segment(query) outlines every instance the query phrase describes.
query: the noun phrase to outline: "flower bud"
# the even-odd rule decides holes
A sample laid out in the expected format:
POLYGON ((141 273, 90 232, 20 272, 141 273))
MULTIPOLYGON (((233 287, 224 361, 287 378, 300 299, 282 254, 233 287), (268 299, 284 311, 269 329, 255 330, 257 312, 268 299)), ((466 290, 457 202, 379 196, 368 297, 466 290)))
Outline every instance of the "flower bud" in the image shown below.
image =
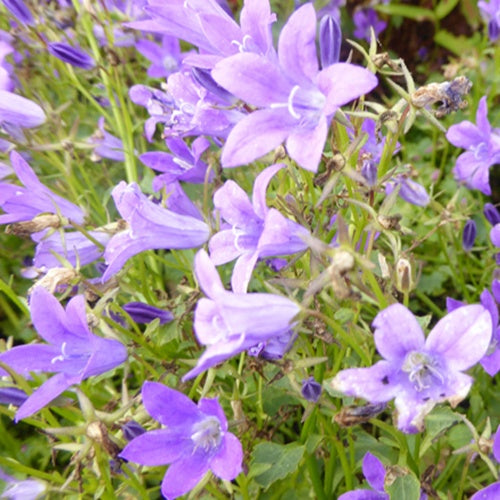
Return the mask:
POLYGON ((491 225, 495 226, 496 224, 500 223, 500 214, 496 207, 492 204, 490 203, 486 203, 483 209, 485 217, 491 225))
POLYGON ((164 324, 173 320, 174 318, 173 314, 169 311, 165 310, 140 302, 131 302, 122 306, 123 310, 137 323, 145 324, 153 321, 154 319, 159 318, 160 324, 164 324))
POLYGON ((396 265, 396 287, 400 292, 404 293, 408 293, 415 288, 415 284, 412 277, 412 270, 410 262, 404 258, 400 258, 396 265))
POLYGON ((315 403, 319 400, 322 390, 322 386, 312 376, 302 381, 302 386, 301 393, 303 397, 307 400, 315 403))
POLYGON ((361 173, 367 182, 368 186, 372 188, 376 185, 377 181, 377 165, 373 160, 369 159, 364 159, 361 169, 361 173))
POLYGON ((81 49, 62 42, 53 42, 48 44, 48 49, 49 53, 66 63, 76 67, 78 67, 89 70, 95 66, 95 63, 91 56, 90 56, 81 49))
POLYGON ((463 249, 467 252, 471 250, 474 244, 477 233, 476 223, 471 219, 466 222, 463 232, 462 243, 463 249))
POLYGON ((319 34, 320 58, 322 69, 332 64, 339 62, 342 35, 340 27, 337 20, 332 15, 324 15, 320 21, 319 34))
POLYGON ((0 389, 0 404, 11 404, 17 406, 21 406, 29 396, 25 392, 17 388, 13 387, 4 387, 0 389))
POLYGON ((27 7, 22 0, 2 0, 5 7, 17 20, 26 25, 31 26, 35 25, 34 19, 30 11, 27 7))
POLYGON ((128 442, 134 439, 140 435, 144 434, 146 431, 140 424, 133 420, 131 420, 124 424, 121 429, 124 437, 128 442))

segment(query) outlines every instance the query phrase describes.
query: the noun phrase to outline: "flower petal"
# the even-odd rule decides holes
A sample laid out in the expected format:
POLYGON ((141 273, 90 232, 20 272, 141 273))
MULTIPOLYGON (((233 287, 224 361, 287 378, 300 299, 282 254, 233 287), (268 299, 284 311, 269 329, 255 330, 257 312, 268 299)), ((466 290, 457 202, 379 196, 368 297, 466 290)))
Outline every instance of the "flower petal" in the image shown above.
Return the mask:
POLYGON ((479 144, 484 141, 483 135, 476 125, 471 122, 466 120, 449 128, 446 134, 447 140, 453 145, 461 148, 468 149, 479 144))
POLYGON ((157 466, 171 463, 179 459, 181 455, 192 448, 192 442, 189 436, 180 435, 168 429, 157 429, 145 433, 133 439, 121 452, 119 456, 124 459, 130 461, 143 465, 152 466, 157 466))
POLYGON ((443 357, 450 369, 462 371, 467 369, 479 361, 487 351, 492 335, 492 321, 490 313, 482 305, 467 305, 453 311, 440 320, 429 334, 425 344, 426 350, 438 353, 443 357))
POLYGON ((500 496, 500 482, 496 482, 477 492, 469 498, 471 500, 497 500, 500 496))
POLYGON ((252 204, 254 212, 260 219, 264 219, 268 211, 266 199, 267 187, 273 176, 280 170, 287 167, 284 163, 278 163, 265 168, 255 179, 253 188, 252 199, 252 204))
POLYGON ((421 349, 424 345, 425 339, 423 332, 414 315, 404 306, 400 304, 393 304, 377 314, 372 325, 375 329, 374 337, 378 352, 386 359, 390 361, 403 360, 408 352, 421 349))
POLYGON ((218 209, 223 219, 231 225, 241 227, 250 230, 258 230, 261 223, 260 219, 256 215, 248 197, 244 190, 234 181, 228 180, 214 193, 213 200, 215 208, 218 209))
POLYGON ((213 263, 205 250, 201 249, 197 253, 194 260, 194 272, 199 285, 202 290, 208 297, 213 298, 221 294, 226 292, 223 286, 219 275, 213 263))
POLYGON ((245 253, 239 257, 235 264, 231 280, 231 286, 234 293, 246 293, 254 269, 260 253, 257 251, 245 253))
POLYGON ((152 417, 163 425, 171 427, 182 427, 189 429, 191 425, 202 417, 201 413, 198 409, 195 403, 183 394, 160 383, 152 382, 144 382, 142 389, 142 397, 145 408, 152 417))
POLYGON ((221 448, 217 454, 210 463, 210 468, 216 476, 224 480, 231 481, 237 477, 241 473, 242 469, 243 452, 241 443, 234 434, 225 432, 221 448))
MULTIPOLYGON (((23 375, 27 375, 31 372, 52 372, 59 371, 51 361, 62 353, 59 347, 45 344, 31 344, 29 345, 21 345, 4 352, 0 356, 0 362, 4 363, 18 373, 23 375)), ((8 375, 4 370, 0 368, 0 375, 8 375)))
POLYGON ((386 472, 385 468, 381 461, 374 455, 368 452, 364 456, 362 465, 363 473, 369 485, 375 490, 379 492, 384 492, 384 484, 386 472))

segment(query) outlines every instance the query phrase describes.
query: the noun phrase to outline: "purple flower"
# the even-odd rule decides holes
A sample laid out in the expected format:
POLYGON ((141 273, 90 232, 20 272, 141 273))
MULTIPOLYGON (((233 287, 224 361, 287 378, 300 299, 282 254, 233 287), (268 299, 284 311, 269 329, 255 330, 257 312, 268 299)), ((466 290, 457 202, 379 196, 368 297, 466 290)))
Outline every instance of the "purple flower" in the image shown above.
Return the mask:
MULTIPOLYGON (((65 390, 91 376, 98 375, 114 368, 126 360, 127 354, 125 347, 119 341, 98 337, 90 332, 87 322, 84 296, 80 295, 70 300, 65 310, 54 296, 38 285, 31 294, 30 307, 32 321, 37 332, 49 344, 31 344, 14 347, 0 355, 0 360, 17 372, 25 376, 32 372, 55 372, 56 374, 40 386, 19 408, 15 417, 16 422, 32 415, 48 404, 65 390)), ((0 369, 0 375, 8 375, 5 371, 0 369)))
POLYGON ((105 130, 104 125, 104 117, 100 117, 98 121, 98 131, 91 137, 89 141, 96 146, 93 151, 96 156, 100 158, 105 158, 121 162, 125 161, 124 148, 122 140, 114 136, 105 130))
POLYGON ((233 292, 245 293, 258 258, 265 257, 291 254, 305 250, 307 246, 306 240, 309 233, 305 228, 281 215, 276 209, 268 209, 266 202, 266 189, 271 179, 277 171, 285 167, 285 164, 277 164, 267 168, 258 175, 255 181, 251 204, 246 193, 233 181, 229 180, 214 193, 214 205, 226 223, 222 225, 221 231, 215 234, 209 241, 210 257, 214 265, 221 265, 237 258, 231 281, 233 292))
POLYGON ((500 223, 500 214, 496 207, 494 205, 490 203, 486 203, 484 206, 483 210, 485 217, 488 221, 488 222, 494 226, 499 223, 500 223))
POLYGON ((354 368, 341 371, 332 381, 333 388, 350 396, 361 397, 373 403, 382 403, 395 398, 395 405, 398 413, 397 420, 397 427, 407 433, 419 432, 423 427, 423 420, 436 404, 448 400, 454 407, 466 396, 472 384, 472 378, 462 372, 477 363, 486 353, 491 339, 492 323, 490 313, 482 305, 471 305, 462 307, 450 313, 437 323, 426 339, 416 319, 408 309, 400 304, 393 304, 379 313, 373 322, 375 343, 378 351, 384 359, 369 368, 354 368))
POLYGON ((95 63, 91 56, 90 56, 79 47, 75 47, 63 42, 52 42, 47 45, 49 53, 66 63, 76 67, 89 70, 95 66, 95 63))
POLYGON ((384 466, 380 460, 374 455, 367 451, 363 459, 362 466, 363 473, 368 483, 372 490, 363 490, 359 489, 348 492, 341 495, 337 500, 389 500, 389 494, 385 493, 385 489, 384 487, 386 471, 384 466))
POLYGON ((364 39, 370 42, 371 38, 371 32, 370 28, 373 28, 376 37, 386 28, 387 24, 386 22, 379 19, 375 10, 371 8, 362 8, 356 10, 353 16, 353 20, 356 28, 354 32, 354 36, 360 39, 364 39))
MULTIPOLYGON (((104 282, 121 269, 127 260, 138 253, 152 249, 178 249, 195 248, 200 246, 207 241, 209 234, 208 226, 202 221, 190 215, 184 215, 162 207, 147 198, 141 191, 138 185, 134 183, 128 185, 123 181, 112 190, 112 195, 120 215, 128 222, 128 228, 114 235, 107 245, 104 256, 108 266, 102 278, 104 282)), ((167 203, 171 203, 170 197, 167 203)), ((172 204, 172 208, 177 205, 172 204)))
POLYGON ((321 18, 319 32, 319 37, 320 57, 321 67, 324 68, 332 64, 339 62, 342 37, 341 29, 339 23, 335 17, 330 15, 326 15, 321 18))
MULTIPOLYGON (((482 305, 490 314, 492 326, 490 343, 486 352, 479 362, 490 376, 495 376, 500 370, 500 328, 498 308, 497 302, 500 297, 500 281, 494 280, 492 284, 493 295, 486 289, 480 294, 480 301, 482 305)), ((466 303, 448 297, 446 303, 448 312, 451 312, 467 304, 466 303)))
POLYGON ((45 122, 46 116, 42 108, 32 101, 7 90, 0 90, 0 124, 7 124, 17 126, 23 128, 31 128, 39 126, 45 122))
POLYGON ((301 393, 304 398, 309 401, 315 403, 319 400, 322 390, 321 384, 316 381, 313 376, 309 377, 310 378, 302 380, 302 386, 301 393))
POLYGON ((487 107, 486 96, 480 100, 476 115, 476 125, 467 120, 450 127, 446 135, 449 142, 456 146, 467 150, 458 157, 454 169, 455 178, 459 181, 464 183, 470 188, 477 189, 487 195, 491 195, 491 188, 489 182, 489 168, 500 160, 500 129, 492 129, 487 117, 487 107))
POLYGON ((33 479, 19 480, 5 473, 0 468, 0 480, 6 483, 5 487, 1 493, 1 498, 9 500, 34 500, 44 498, 43 494, 47 491, 47 485, 43 482, 33 479))
POLYGON ((136 323, 147 324, 158 318, 160 320, 160 324, 164 324, 173 320, 174 318, 173 314, 169 311, 152 306, 151 305, 139 302, 130 302, 122 306, 122 308, 136 323))
POLYGON ((24 24, 28 26, 34 26, 35 22, 30 10, 29 9, 22 0, 2 0, 3 3, 7 10, 19 21, 24 24))
POLYGON ((0 404, 3 404, 19 406, 25 402, 28 396, 24 391, 15 387, 2 387, 0 390, 0 404))
POLYGON ((500 0, 490 0, 489 2, 483 1, 479 1, 478 4, 482 16, 488 24, 488 31, 489 37, 491 41, 495 41, 499 38, 500 34, 500 0))
POLYGON ((430 199, 424 187, 420 184, 410 179, 404 174, 400 174, 393 177, 392 181, 386 185, 386 194, 390 194, 395 188, 399 188, 398 195, 404 200, 414 205, 421 206, 425 206, 429 203, 430 199))
POLYGON ((161 491, 164 497, 170 500, 185 494, 195 487, 209 469, 216 476, 224 480, 231 481, 242 472, 243 451, 240 441, 228 429, 227 420, 217 399, 202 398, 197 405, 183 394, 159 383, 145 382, 142 388, 142 397, 145 408, 152 417, 166 427, 150 431, 137 437, 126 446, 119 456, 124 459, 149 466, 170 464, 162 482, 161 491))
POLYGON ((241 52, 252 52, 265 55, 273 52, 272 41, 271 25, 275 20, 275 15, 270 12, 269 0, 246 0, 240 15, 240 27, 218 4, 215 0, 172 0, 160 3, 153 0, 149 0, 148 5, 144 10, 153 19, 129 23, 127 27, 164 34, 184 40, 201 49, 201 54, 189 55, 184 59, 184 63, 203 68, 211 68, 219 59, 241 52))
MULTIPOLYGON (((176 137, 166 138, 166 144, 172 154, 158 151, 144 153, 139 158, 145 165, 153 169, 165 173, 156 178, 153 182, 153 188, 156 192, 159 187, 158 183, 170 183, 176 180, 194 183, 204 183, 208 166, 201 158, 202 154, 210 147, 210 142, 204 137, 199 137, 193 141, 190 148, 182 139, 176 137)), ((213 173, 209 177, 209 182, 213 177, 213 173)))
POLYGON ((140 424, 133 420, 131 420, 124 424, 121 429, 124 437, 127 441, 131 441, 135 438, 145 433, 146 431, 140 424))
POLYGON ((195 309, 194 322, 194 330, 199 343, 208 347, 199 359, 197 365, 183 377, 183 381, 194 377, 208 368, 260 343, 285 334, 292 328, 291 322, 300 310, 299 306, 289 299, 277 295, 262 293, 233 293, 225 290, 215 267, 204 250, 200 250, 195 257, 194 268, 196 277, 201 288, 208 297, 200 299, 195 309))
POLYGON ((12 166, 19 180, 23 183, 24 187, 0 181, 0 207, 7 213, 0 216, 0 224, 7 224, 31 220, 38 215, 46 212, 63 216, 79 224, 83 223, 85 215, 81 208, 55 194, 41 183, 32 169, 19 153, 12 151, 10 157, 12 166))
POLYGON ((477 492, 469 498, 471 500, 498 500, 500 497, 500 482, 496 482, 477 492))
POLYGON ((477 233, 477 229, 476 224, 473 219, 469 219, 466 223, 463 230, 462 243, 463 249, 467 252, 471 250, 474 244, 476 237, 477 233))
POLYGON ((150 40, 144 39, 137 41, 136 48, 141 54, 152 62, 147 71, 148 76, 152 78, 159 78, 166 77, 180 69, 181 55, 179 40, 175 37, 166 35, 162 37, 162 44, 161 46, 150 40))
POLYGON ((377 77, 364 68, 344 63, 333 64, 319 71, 315 44, 316 28, 316 13, 310 2, 294 12, 281 31, 278 47, 279 62, 270 58, 252 53, 241 53, 222 60, 212 69, 212 76, 216 82, 249 105, 259 108, 238 122, 231 131, 224 146, 221 158, 224 167, 233 167, 251 162, 277 147, 285 140, 288 153, 300 166, 315 172, 321 159, 331 117, 339 107, 372 90, 377 84, 377 77))

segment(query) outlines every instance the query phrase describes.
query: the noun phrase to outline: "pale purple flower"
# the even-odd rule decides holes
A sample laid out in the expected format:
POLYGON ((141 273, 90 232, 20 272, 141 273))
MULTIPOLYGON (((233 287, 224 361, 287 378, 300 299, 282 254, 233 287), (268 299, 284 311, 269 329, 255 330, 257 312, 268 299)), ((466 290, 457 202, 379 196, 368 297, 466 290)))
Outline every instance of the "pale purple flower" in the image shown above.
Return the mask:
MULTIPOLYGON (((31 344, 14 347, 0 355, 0 360, 16 372, 26 376, 33 372, 57 373, 41 385, 19 408, 15 417, 16 422, 32 415, 37 412, 70 387, 91 376, 98 375, 115 368, 126 360, 127 354, 125 347, 119 341, 98 337, 90 332, 87 321, 84 295, 77 296, 70 300, 65 310, 54 296, 38 285, 31 294, 30 303, 31 316, 34 327, 47 344, 31 344)), ((4 376, 8 373, 0 370, 0 374, 4 376)))
POLYGON ((425 188, 420 184, 408 178, 407 174, 397 174, 386 186, 386 194, 390 194, 393 190, 397 188, 399 189, 398 194, 402 199, 414 205, 421 206, 425 206, 430 202, 430 198, 425 188))
POLYGON ((330 121, 335 111, 343 105, 372 90, 377 84, 377 77, 364 68, 345 63, 333 64, 319 71, 315 40, 316 36, 316 14, 312 4, 306 4, 292 14, 281 32, 278 45, 278 61, 258 54, 245 52, 221 60, 212 71, 212 76, 217 83, 249 105, 260 108, 239 121, 230 132, 222 152, 221 161, 224 167, 233 167, 249 163, 269 152, 285 141, 288 153, 301 167, 316 172, 321 159, 330 121))
POLYGON ((237 354, 258 344, 287 333, 293 326, 291 322, 300 310, 299 306, 289 299, 278 295, 262 293, 234 293, 225 290, 215 268, 207 253, 201 249, 195 256, 194 268, 196 277, 201 288, 208 298, 203 298, 199 300, 195 310, 194 319, 194 330, 199 343, 206 346, 206 350, 199 359, 196 367, 183 376, 183 380, 188 380, 211 367, 237 354))
POLYGON ((126 25, 132 28, 164 34, 184 40, 200 48, 200 54, 189 55, 184 59, 184 63, 203 68, 211 68, 219 59, 241 52, 251 52, 266 55, 273 54, 271 25, 275 20, 275 15, 271 13, 269 0, 246 0, 240 15, 240 26, 235 22, 215 0, 170 0, 160 3, 154 0, 149 0, 145 12, 151 16, 151 20, 137 21, 126 25))
POLYGON ((458 157, 454 169, 455 178, 459 181, 464 183, 470 188, 477 189, 487 195, 491 195, 491 188, 489 182, 489 168, 500 160, 500 129, 492 129, 487 117, 487 105, 486 96, 480 100, 476 115, 476 125, 466 120, 450 127, 446 135, 449 142, 455 146, 468 150, 458 157))
MULTIPOLYGON (((170 183, 176 180, 193 183, 204 183, 206 177, 208 166, 201 158, 202 154, 210 147, 210 143, 206 138, 201 136, 195 139, 192 143, 190 147, 182 139, 175 137, 167 138, 165 141, 170 153, 158 151, 144 153, 139 158, 145 165, 155 170, 164 173, 153 180, 153 188, 156 192, 161 186, 157 183, 170 183)), ((213 172, 207 180, 211 181, 213 177, 213 172)))
MULTIPOLYGON (((490 343, 486 352, 479 362, 487 373, 491 376, 495 376, 500 370, 500 325, 498 307, 497 303, 500 298, 500 281, 494 280, 492 284, 492 293, 486 289, 480 294, 480 301, 482 305, 490 314, 492 326, 490 343)), ((447 311, 451 312, 467 304, 449 297, 446 299, 447 311)))
POLYGON ((147 71, 148 76, 152 78, 160 78, 167 77, 180 69, 181 61, 182 60, 179 41, 176 37, 165 35, 162 38, 161 46, 151 40, 145 39, 139 40, 135 45, 137 50, 152 63, 147 71))
POLYGON ((7 62, 6 57, 14 52, 14 49, 9 38, 5 39, 1 39, 1 30, 0 32, 0 91, 6 91, 11 92, 15 86, 13 78, 13 69, 11 64, 7 62))
POLYGON ((100 258, 104 253, 104 248, 111 238, 111 234, 101 231, 89 231, 88 233, 91 239, 84 234, 76 231, 70 232, 62 232, 58 230, 48 234, 45 232, 32 235, 32 239, 38 243, 36 247, 34 259, 33 263, 35 267, 44 271, 48 269, 62 266, 62 261, 68 261, 73 267, 84 266, 100 258), (93 240, 96 240, 97 245, 93 240))
POLYGON ((11 164, 18 178, 23 183, 24 187, 0 181, 0 206, 6 214, 0 215, 0 224, 7 224, 24 221, 29 221, 38 215, 46 212, 60 215, 79 224, 83 223, 85 215, 82 209, 63 198, 55 194, 41 183, 33 170, 17 151, 12 151, 10 155, 11 164))
POLYGON ((6 483, 4 489, 0 493, 0 498, 8 500, 34 500, 44 498, 47 487, 46 483, 38 480, 32 479, 19 480, 5 473, 0 468, 0 480, 6 483))
POLYGON ((354 36, 360 39, 364 39, 370 42, 371 38, 371 28, 373 28, 376 37, 386 28, 387 24, 386 22, 379 19, 376 11, 371 8, 361 8, 356 10, 353 16, 353 19, 355 26, 354 36))
POLYGON ((483 1, 479 1, 477 4, 481 12, 482 16, 488 24, 488 34, 491 41, 495 41, 499 38, 500 34, 500 0, 490 0, 489 2, 483 1))
POLYGON ((500 497, 500 482, 496 482, 480 490, 470 497, 470 500, 498 500, 500 497))
POLYGON ((255 181, 251 203, 245 192, 233 181, 229 180, 213 194, 214 206, 219 212, 224 222, 221 226, 221 230, 212 237, 209 242, 210 258, 215 265, 220 265, 237 259, 234 269, 231 282, 233 291, 242 293, 246 291, 254 268, 258 259, 266 257, 291 254, 306 250, 307 246, 306 240, 309 233, 304 227, 284 217, 280 212, 273 208, 269 209, 266 203, 266 192, 268 184, 277 171, 285 167, 285 164, 276 164, 267 168, 258 175, 255 181))
POLYGON ((336 375, 332 382, 333 388, 347 395, 363 398, 373 403, 386 402, 394 398, 397 411, 397 427, 403 431, 411 433, 420 431, 423 427, 423 420, 436 404, 448 400, 454 406, 464 399, 472 384, 472 378, 462 372, 480 361, 488 349, 491 337, 492 323, 490 313, 482 305, 468 305, 451 312, 437 323, 426 339, 418 322, 411 312, 400 304, 393 304, 379 313, 373 322, 375 343, 378 351, 384 359, 369 368, 355 368, 343 370, 336 375))
POLYGON ((324 68, 332 64, 339 62, 342 37, 342 32, 338 21, 334 16, 326 15, 321 18, 319 30, 319 42, 321 67, 324 68))
POLYGON ((386 470, 383 464, 376 456, 369 452, 367 452, 363 458, 362 467, 363 474, 371 490, 357 489, 343 494, 339 496, 338 500, 389 500, 390 496, 385 491, 384 484, 385 482, 386 470))
POLYGON ((143 403, 148 413, 166 428, 155 429, 139 436, 129 443, 120 454, 121 458, 147 466, 155 466, 170 464, 162 482, 161 491, 164 497, 171 500, 187 493, 194 488, 209 469, 214 475, 224 480, 230 481, 236 478, 242 470, 243 451, 240 441, 228 429, 226 417, 217 399, 202 398, 197 405, 182 393, 158 383, 146 381, 142 388, 143 403))
POLYGON ((291 328, 284 332, 265 341, 262 341, 246 350, 250 356, 252 356, 261 358, 265 360, 273 360, 282 359, 285 354, 292 348, 298 334, 291 328))
POLYGON ((312 376, 307 379, 304 379, 302 382, 301 394, 308 401, 316 403, 319 399, 321 395, 322 389, 321 384, 316 381, 313 376, 312 376))
POLYGON ((91 136, 89 142, 95 145, 93 152, 100 158, 105 158, 121 162, 125 161, 124 147, 122 140, 106 131, 104 126, 105 124, 104 117, 100 117, 98 121, 98 131, 91 136))
POLYGON ((88 70, 91 69, 95 66, 95 62, 92 57, 85 52, 79 47, 72 46, 63 42, 50 42, 47 46, 49 53, 60 60, 73 66, 88 70))
MULTIPOLYGON (((112 195, 120 215, 128 222, 128 228, 114 235, 107 245, 104 256, 108 266, 102 278, 104 282, 121 269, 127 260, 133 256, 146 250, 157 249, 178 249, 195 248, 200 246, 207 241, 209 234, 208 226, 201 220, 192 216, 174 212, 177 206, 172 204, 171 209, 164 208, 150 200, 144 195, 137 184, 133 183, 128 185, 123 181, 112 190, 112 195)), ((172 202, 169 197, 167 204, 172 202)))
POLYGON ((7 90, 0 90, 0 125, 11 125, 23 128, 31 128, 36 127, 44 123, 46 119, 46 115, 39 105, 28 99, 7 90))

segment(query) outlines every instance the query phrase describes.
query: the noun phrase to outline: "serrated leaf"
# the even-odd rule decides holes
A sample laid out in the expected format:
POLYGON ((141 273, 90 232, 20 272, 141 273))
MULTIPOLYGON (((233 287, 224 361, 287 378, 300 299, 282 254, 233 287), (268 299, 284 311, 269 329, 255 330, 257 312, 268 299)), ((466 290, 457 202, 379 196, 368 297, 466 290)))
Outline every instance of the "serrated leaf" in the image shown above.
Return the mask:
POLYGON ((251 468, 255 466, 262 467, 263 463, 270 466, 264 473, 255 476, 255 481, 266 489, 277 480, 284 478, 296 470, 305 450, 305 446, 299 446, 293 443, 286 445, 281 445, 274 443, 264 442, 257 445, 252 454, 252 459, 251 468))
POLYGON ((397 477, 393 483, 385 489, 389 494, 391 500, 420 500, 420 484, 416 477, 411 474, 408 474, 403 476, 397 477))

